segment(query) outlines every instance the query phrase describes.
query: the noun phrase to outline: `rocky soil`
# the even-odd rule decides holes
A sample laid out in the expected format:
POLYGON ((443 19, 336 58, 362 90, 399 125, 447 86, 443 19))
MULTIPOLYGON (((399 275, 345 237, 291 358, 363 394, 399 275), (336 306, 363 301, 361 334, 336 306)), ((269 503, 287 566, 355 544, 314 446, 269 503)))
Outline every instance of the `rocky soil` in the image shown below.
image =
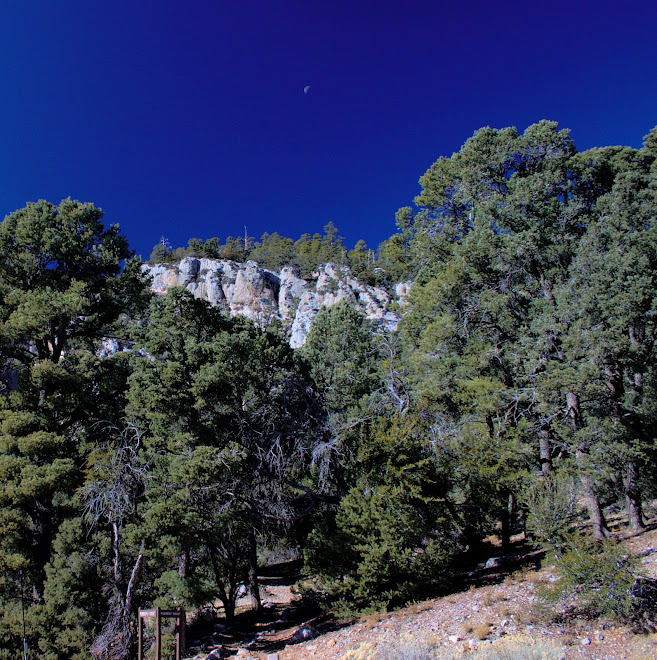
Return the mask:
MULTIPOLYGON (((245 609, 234 628, 229 629, 220 622, 190 629, 189 658, 214 660, 229 657, 263 660, 373 660, 377 651, 388 649, 387 659, 421 660, 422 656, 409 654, 412 648, 430 648, 445 658, 482 657, 482 651, 506 650, 506 655, 494 655, 498 658, 551 658, 567 660, 584 659, 624 659, 657 658, 657 635, 636 631, 632 625, 589 618, 575 611, 557 616, 540 608, 537 593, 541 586, 555 580, 553 567, 540 568, 541 554, 523 551, 523 544, 519 541, 513 561, 492 561, 463 576, 461 590, 449 595, 414 604, 395 612, 365 616, 353 621, 341 621, 329 615, 317 616, 300 608, 290 588, 297 567, 294 562, 274 567, 263 576, 263 599, 266 604, 265 613, 257 619, 245 609), (526 647, 523 655, 514 650, 519 646, 526 647)), ((657 578, 657 518, 645 532, 631 536, 622 526, 616 529, 617 540, 639 557, 644 577, 657 578)))

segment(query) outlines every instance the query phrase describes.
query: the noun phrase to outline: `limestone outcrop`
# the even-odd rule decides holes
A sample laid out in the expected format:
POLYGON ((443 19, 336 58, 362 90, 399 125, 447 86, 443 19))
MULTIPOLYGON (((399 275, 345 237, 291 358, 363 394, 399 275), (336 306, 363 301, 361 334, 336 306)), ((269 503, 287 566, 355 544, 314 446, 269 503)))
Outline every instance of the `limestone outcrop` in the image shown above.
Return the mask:
POLYGON ((368 318, 378 325, 390 329, 395 329, 399 320, 398 309, 408 291, 409 283, 400 283, 389 292, 386 288, 369 286, 352 277, 349 268, 328 263, 321 265, 309 280, 301 278, 295 268, 286 265, 278 273, 263 268, 253 261, 242 263, 187 257, 178 264, 142 265, 143 273, 150 278, 153 292, 163 296, 170 287, 179 286, 187 288, 195 297, 204 299, 232 315, 241 314, 264 326, 273 319, 279 319, 289 333, 290 345, 295 349, 304 343, 316 315, 322 307, 329 307, 343 300, 348 300, 368 318))

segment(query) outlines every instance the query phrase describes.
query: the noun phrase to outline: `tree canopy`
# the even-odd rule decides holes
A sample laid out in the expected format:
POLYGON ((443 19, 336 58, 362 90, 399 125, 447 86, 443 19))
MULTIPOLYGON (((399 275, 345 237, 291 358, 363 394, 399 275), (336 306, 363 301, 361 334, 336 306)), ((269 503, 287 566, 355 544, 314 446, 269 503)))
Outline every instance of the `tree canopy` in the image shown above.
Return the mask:
POLYGON ((656 494, 657 362, 657 127, 646 136, 643 148, 601 147, 578 153, 568 131, 543 120, 525 130, 481 128, 452 157, 440 157, 420 179, 421 190, 412 204, 397 211, 398 231, 373 252, 361 241, 348 251, 332 222, 318 235, 196 239, 175 250, 162 238, 150 257, 160 262, 195 257, 257 261, 269 269, 291 264, 308 276, 323 262, 338 262, 369 283, 391 284, 412 279, 410 294, 399 304, 401 319, 396 331, 384 331, 344 301, 318 313, 304 345, 292 351, 283 327, 227 316, 182 287, 154 297, 118 225, 104 226, 100 208, 68 199, 56 206, 42 200, 8 215, 0 226, 0 602, 0 659, 18 656, 21 646, 21 578, 24 589, 28 642, 45 660, 95 658, 122 660, 134 655, 136 608, 148 606, 199 608, 218 601, 230 623, 240 588, 245 586, 259 609, 258 567, 268 553, 282 547, 304 559, 303 595, 338 611, 388 608, 448 586, 463 557, 482 557, 495 537, 505 549, 515 532, 553 547, 568 567, 604 553, 581 544, 569 531, 573 524, 590 524, 593 542, 608 536, 607 513, 623 507, 633 531, 645 525, 644 502, 656 494), (109 355, 103 344, 118 339, 124 350, 109 355))

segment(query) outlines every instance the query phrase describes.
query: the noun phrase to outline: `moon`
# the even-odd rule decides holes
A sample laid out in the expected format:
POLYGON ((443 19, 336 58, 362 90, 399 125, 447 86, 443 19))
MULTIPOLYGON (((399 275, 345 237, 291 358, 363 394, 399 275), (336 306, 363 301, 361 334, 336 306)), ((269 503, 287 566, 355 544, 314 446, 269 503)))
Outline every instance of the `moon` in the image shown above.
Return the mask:
POLYGON ((306 86, 305 86, 303 90, 305 95, 306 94, 307 94, 310 88, 310 86, 308 85, 306 86))

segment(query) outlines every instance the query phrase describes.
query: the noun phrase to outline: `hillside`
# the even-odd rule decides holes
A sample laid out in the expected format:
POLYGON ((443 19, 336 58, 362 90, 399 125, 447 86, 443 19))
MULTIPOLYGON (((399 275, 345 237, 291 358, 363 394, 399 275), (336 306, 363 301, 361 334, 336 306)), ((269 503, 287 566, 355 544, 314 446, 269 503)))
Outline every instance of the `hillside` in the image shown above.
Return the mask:
MULTIPOLYGON (((657 654, 657 635, 641 631, 631 624, 592 617, 571 602, 557 609, 541 606, 538 593, 556 581, 555 567, 544 560, 544 554, 527 548, 521 539, 516 539, 511 562, 498 564, 494 558, 463 574, 459 589, 448 595, 416 603, 394 612, 364 616, 352 622, 336 619, 329 615, 302 620, 303 611, 295 612, 295 600, 284 577, 275 578, 265 571, 263 597, 269 609, 263 620, 242 626, 233 636, 220 624, 213 626, 214 636, 196 641, 207 650, 189 648, 196 660, 226 657, 278 660, 422 660, 466 657, 477 658, 596 659, 600 660, 654 658, 657 654)), ((640 534, 630 534, 624 525, 615 527, 616 538, 623 548, 640 558, 643 577, 657 579, 657 519, 653 518, 647 530, 640 534)), ((248 622, 247 610, 242 616, 248 622)))

